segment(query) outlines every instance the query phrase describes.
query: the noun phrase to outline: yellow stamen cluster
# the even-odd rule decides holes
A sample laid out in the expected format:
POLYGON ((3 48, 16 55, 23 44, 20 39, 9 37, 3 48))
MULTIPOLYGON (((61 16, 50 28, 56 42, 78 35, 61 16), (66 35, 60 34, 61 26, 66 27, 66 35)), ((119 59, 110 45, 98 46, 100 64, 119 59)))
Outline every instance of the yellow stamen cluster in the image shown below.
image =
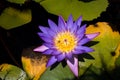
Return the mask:
POLYGON ((58 33, 54 40, 55 46, 60 52, 64 53, 68 53, 74 50, 75 46, 76 48, 77 41, 76 37, 71 33, 68 31, 64 32, 62 32, 58 33))

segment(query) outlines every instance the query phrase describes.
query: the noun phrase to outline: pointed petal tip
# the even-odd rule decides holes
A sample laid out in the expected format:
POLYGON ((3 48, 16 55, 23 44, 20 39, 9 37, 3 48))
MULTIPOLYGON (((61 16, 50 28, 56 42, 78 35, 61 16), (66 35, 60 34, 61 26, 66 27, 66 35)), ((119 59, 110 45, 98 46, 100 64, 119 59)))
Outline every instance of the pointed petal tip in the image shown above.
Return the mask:
POLYGON ((42 26, 43 27, 45 27, 40 25, 38 26, 40 30, 42 26))
POLYGON ((70 14, 68 19, 73 18, 72 14, 70 14))
POLYGON ((65 25, 66 22, 65 21, 63 17, 61 16, 59 16, 59 18, 58 23, 64 25, 65 25))
POLYGON ((63 17, 60 15, 58 17, 59 19, 64 21, 63 17))
POLYGON ((33 50, 33 51, 38 52, 40 52, 38 47, 34 49, 33 50))
POLYGON ((77 19, 76 24, 77 22, 77 26, 81 26, 82 20, 82 16, 81 16, 77 19))
POLYGON ((95 32, 97 33, 87 34, 86 33, 87 38, 91 39, 91 40, 98 36, 100 33, 101 32, 95 32))
POLYGON ((66 26, 65 28, 66 23, 62 16, 59 16, 58 21, 58 26, 60 31, 63 30, 61 31, 66 30, 66 26))
POLYGON ((48 68, 52 65, 48 65, 48 62, 46 65, 46 68, 48 68))
POLYGON ((94 32, 94 38, 100 35, 100 32, 96 32, 95 34, 94 32))
POLYGON ((93 33, 96 34, 98 36, 100 33, 101 32, 95 32, 97 33, 93 33))
POLYGON ((68 30, 71 30, 73 26, 73 18, 72 14, 70 14, 67 21, 67 26, 66 26, 68 30))
POLYGON ((81 16, 77 19, 81 19, 79 20, 82 21, 82 16, 81 16))
POLYGON ((50 24, 51 20, 52 19, 48 19, 48 24, 50 24))
POLYGON ((38 52, 43 52, 49 48, 43 45, 38 47, 34 49, 33 50, 33 51, 38 52))
POLYGON ((42 33, 48 34, 48 32, 49 28, 46 26, 39 26, 39 28, 41 32, 39 33, 43 32, 42 33))
POLYGON ((38 26, 40 30, 43 30, 43 28, 47 28, 47 26, 42 26, 40 25, 38 26))
POLYGON ((48 19, 48 23, 50 27, 52 24, 56 24, 50 19, 48 19))
POLYGON ((74 64, 73 64, 68 60, 67 59, 67 64, 75 76, 78 77, 78 60, 75 56, 74 58, 74 64))
POLYGON ((73 22, 73 17, 71 13, 68 18, 67 24, 68 22, 70 22, 68 23, 73 22))
POLYGON ((47 64, 46 63, 46 68, 49 68, 51 66, 47 64))

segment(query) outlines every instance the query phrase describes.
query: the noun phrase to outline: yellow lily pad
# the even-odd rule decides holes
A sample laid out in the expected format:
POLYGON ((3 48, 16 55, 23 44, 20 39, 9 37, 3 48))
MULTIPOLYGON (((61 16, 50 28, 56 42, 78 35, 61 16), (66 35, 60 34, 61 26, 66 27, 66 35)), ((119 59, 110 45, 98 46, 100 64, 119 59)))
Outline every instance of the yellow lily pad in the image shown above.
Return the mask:
MULTIPOLYGON (((89 53, 93 58, 94 56, 94 60, 86 59, 85 58, 85 62, 80 62, 81 67, 86 67, 86 68, 91 65, 94 67, 101 69, 104 69, 108 71, 109 72, 115 68, 115 62, 119 55, 120 55, 117 51, 116 53, 117 49, 117 48, 120 42, 120 35, 118 31, 113 31, 110 25, 109 26, 107 22, 99 22, 94 25, 89 25, 86 30, 86 34, 98 32, 101 32, 99 33, 101 34, 92 41, 97 41, 98 43, 92 46, 91 46, 95 51, 91 53, 89 53)), ((80 72, 82 73, 81 70, 80 72)))
POLYGON ((22 58, 22 62, 24 70, 26 71, 30 78, 34 80, 38 80, 38 79, 41 75, 46 69, 47 56, 40 54, 42 53, 37 53, 33 52, 33 49, 29 48, 24 50, 23 51, 22 58))

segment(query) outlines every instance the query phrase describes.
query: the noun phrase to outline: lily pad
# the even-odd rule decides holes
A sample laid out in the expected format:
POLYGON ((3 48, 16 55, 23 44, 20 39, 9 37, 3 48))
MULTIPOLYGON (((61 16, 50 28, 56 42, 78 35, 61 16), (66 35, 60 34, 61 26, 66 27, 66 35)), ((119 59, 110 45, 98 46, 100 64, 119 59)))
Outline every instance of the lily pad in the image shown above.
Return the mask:
MULTIPOLYGON (((91 77, 95 78, 92 80, 95 80, 99 78, 99 80, 104 80, 102 79, 109 80, 111 75, 110 75, 111 73, 116 67, 115 63, 117 58, 118 58, 120 54, 117 52, 115 52, 119 49, 117 49, 120 42, 120 36, 118 31, 113 31, 111 27, 107 24, 109 23, 103 22, 98 22, 98 23, 94 25, 90 25, 87 29, 86 33, 89 33, 100 32, 100 35, 94 39, 94 41, 98 41, 98 44, 97 44, 91 47, 95 50, 95 52, 89 53, 93 58, 94 56, 94 60, 86 59, 85 58, 85 62, 79 62, 80 66, 80 75, 84 75, 84 77, 85 79, 83 80, 87 80, 87 78, 85 78, 86 77, 93 78, 91 77), (90 75, 94 75, 95 76, 90 76, 90 75)), ((115 76, 113 75, 112 75, 113 77, 115 76)))
POLYGON ((41 2, 45 0, 43 0, 33 0, 36 2, 41 2))
POLYGON ((25 72, 19 68, 15 66, 8 64, 3 64, 1 65, 0 66, 0 80, 29 80, 29 79, 25 72))
POLYGON ((47 56, 43 55, 42 54, 33 52, 33 48, 28 48, 24 50, 23 49, 22 60, 23 67, 24 69, 31 79, 36 80, 38 80, 41 75, 42 73, 43 75, 43 73, 46 69, 47 56))
MULTIPOLYGON (((120 54, 120 53, 116 51, 118 51, 118 46, 120 42, 120 36, 118 31, 113 31, 111 27, 105 22, 99 22, 94 25, 89 25, 86 31, 87 34, 90 33, 100 32, 100 35, 94 39, 94 40, 87 44, 86 45, 91 46, 95 51, 91 53, 85 54, 79 56, 80 60, 79 61, 79 77, 77 77, 81 80, 109 80, 111 79, 111 73, 116 67, 115 63, 118 58, 120 54)), ((68 66, 64 67, 59 64, 59 65, 51 70, 49 69, 46 70, 44 74, 40 77, 40 80, 76 80, 76 79, 70 71, 71 70, 67 67, 68 66)), ((112 75, 113 78, 115 76, 113 75, 112 75)))
POLYGON ((101 13, 106 10, 106 9, 108 5, 108 0, 88 0, 90 1, 82 0, 43 0, 45 1, 41 1, 40 3, 48 12, 56 15, 60 15, 63 16, 66 21, 68 17, 71 13, 74 17, 74 19, 77 19, 80 15, 84 16, 83 19, 84 20, 92 20, 100 16, 101 13))
POLYGON ((18 4, 24 4, 26 0, 7 0, 7 1, 18 4))
POLYGON ((9 7, 5 9, 0 16, 0 26, 6 29, 10 29, 15 28, 19 26, 23 25, 31 21, 31 10, 27 9, 29 10, 21 10, 21 11, 11 7, 9 7))
MULTIPOLYGON (((119 56, 119 58, 118 56, 115 63, 116 67, 120 67, 120 55, 119 56)), ((117 48, 116 53, 119 54, 120 54, 120 49, 120 43, 117 48)))
POLYGON ((65 66, 63 69, 63 66, 60 64, 52 70, 49 68, 48 67, 47 71, 44 71, 46 72, 42 75, 41 76, 39 80, 71 80, 75 77, 74 76, 68 67, 69 66, 65 66))

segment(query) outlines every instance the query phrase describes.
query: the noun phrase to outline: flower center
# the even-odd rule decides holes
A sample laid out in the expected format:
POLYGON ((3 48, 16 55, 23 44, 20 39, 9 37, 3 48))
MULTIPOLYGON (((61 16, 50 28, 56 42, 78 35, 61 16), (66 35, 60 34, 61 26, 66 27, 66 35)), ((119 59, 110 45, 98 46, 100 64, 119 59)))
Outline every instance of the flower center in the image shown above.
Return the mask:
POLYGON ((57 49, 63 53, 68 53, 74 50, 75 46, 76 48, 77 41, 76 37, 68 31, 59 33, 58 34, 55 38, 54 40, 55 46, 57 49))

